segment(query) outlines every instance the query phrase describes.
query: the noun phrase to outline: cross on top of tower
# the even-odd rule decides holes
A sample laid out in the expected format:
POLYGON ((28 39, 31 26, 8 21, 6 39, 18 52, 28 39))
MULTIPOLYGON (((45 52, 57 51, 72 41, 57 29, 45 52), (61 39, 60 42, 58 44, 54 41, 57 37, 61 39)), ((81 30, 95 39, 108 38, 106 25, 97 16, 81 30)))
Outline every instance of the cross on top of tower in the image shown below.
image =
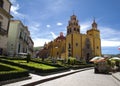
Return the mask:
POLYGON ((92 25, 92 28, 97 29, 97 24, 95 20, 95 17, 94 17, 92 25))

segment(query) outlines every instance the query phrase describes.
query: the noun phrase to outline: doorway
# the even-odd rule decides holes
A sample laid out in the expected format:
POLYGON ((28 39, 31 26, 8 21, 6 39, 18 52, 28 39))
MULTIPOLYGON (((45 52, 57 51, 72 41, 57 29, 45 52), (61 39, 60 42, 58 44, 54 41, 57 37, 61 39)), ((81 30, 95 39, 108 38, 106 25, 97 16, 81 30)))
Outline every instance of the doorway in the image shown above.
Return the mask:
POLYGON ((86 63, 89 63, 89 59, 90 55, 88 52, 86 55, 86 63))

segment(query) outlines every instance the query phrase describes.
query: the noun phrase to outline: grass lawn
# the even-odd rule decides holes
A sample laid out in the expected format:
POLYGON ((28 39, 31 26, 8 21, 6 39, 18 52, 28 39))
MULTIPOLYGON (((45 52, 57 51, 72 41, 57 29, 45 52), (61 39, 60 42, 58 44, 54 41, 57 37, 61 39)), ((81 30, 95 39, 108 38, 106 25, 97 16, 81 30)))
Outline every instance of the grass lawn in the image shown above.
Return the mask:
POLYGON ((25 69, 15 66, 10 65, 5 63, 0 62, 0 81, 4 81, 18 78, 24 77, 28 77, 29 75, 28 71, 25 69))
POLYGON ((31 62, 31 60, 28 64, 26 61, 27 60, 10 60, 8 61, 12 61, 12 62, 24 65, 37 68, 45 70, 46 69, 55 69, 58 68, 53 66, 47 65, 40 63, 31 62))
POLYGON ((11 71, 16 69, 9 67, 4 64, 0 63, 0 72, 3 71, 11 71))
POLYGON ((13 62, 18 63, 32 67, 43 69, 54 69, 58 67, 56 67, 47 65, 40 63, 30 62, 28 63, 24 60, 13 60, 13 62))
POLYGON ((25 71, 25 69, 18 67, 10 65, 4 63, 0 63, 0 73, 3 72, 12 72, 17 70, 20 71, 18 70, 22 71, 21 70, 25 71))

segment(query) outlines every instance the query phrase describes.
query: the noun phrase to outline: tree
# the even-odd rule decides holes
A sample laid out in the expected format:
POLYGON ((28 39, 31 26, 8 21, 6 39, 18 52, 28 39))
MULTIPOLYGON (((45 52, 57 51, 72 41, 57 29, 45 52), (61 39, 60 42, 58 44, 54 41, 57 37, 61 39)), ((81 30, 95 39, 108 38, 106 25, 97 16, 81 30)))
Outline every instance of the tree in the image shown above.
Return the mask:
POLYGON ((30 60, 30 56, 31 57, 29 53, 28 52, 27 58, 27 62, 28 64, 30 60))

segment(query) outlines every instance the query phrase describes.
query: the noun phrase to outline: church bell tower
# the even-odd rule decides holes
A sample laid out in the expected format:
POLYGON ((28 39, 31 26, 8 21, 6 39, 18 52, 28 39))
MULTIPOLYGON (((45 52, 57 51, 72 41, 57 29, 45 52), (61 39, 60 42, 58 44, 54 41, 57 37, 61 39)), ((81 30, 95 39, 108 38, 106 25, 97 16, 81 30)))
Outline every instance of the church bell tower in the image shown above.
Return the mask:
POLYGON ((78 23, 80 21, 77 20, 75 15, 73 14, 71 17, 69 23, 68 21, 67 31, 67 35, 74 33, 80 33, 80 27, 78 23))
POLYGON ((81 49, 80 41, 81 43, 80 34, 80 27, 79 22, 74 14, 70 17, 70 19, 68 23, 67 30, 66 43, 66 50, 67 52, 66 57, 75 57, 76 59, 80 59, 79 58, 81 54, 81 52, 79 52, 81 49))

